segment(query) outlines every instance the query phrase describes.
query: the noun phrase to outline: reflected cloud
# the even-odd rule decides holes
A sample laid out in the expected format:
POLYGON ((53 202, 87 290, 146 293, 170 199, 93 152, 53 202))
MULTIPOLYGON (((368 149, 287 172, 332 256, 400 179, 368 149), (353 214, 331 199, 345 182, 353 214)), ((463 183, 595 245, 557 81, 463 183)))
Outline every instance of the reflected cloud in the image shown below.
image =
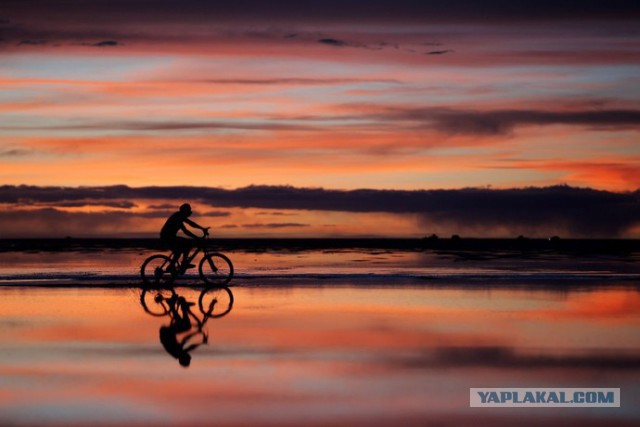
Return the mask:
POLYGON ((519 352, 514 347, 490 346, 461 347, 441 347, 430 351, 426 351, 417 356, 394 359, 391 363, 409 368, 475 367, 511 368, 528 369, 553 368, 582 370, 591 369, 637 370, 640 366, 640 354, 631 354, 627 351, 619 351, 612 349, 605 351, 600 350, 593 352, 586 351, 576 354, 561 355, 553 354, 527 354, 519 352))

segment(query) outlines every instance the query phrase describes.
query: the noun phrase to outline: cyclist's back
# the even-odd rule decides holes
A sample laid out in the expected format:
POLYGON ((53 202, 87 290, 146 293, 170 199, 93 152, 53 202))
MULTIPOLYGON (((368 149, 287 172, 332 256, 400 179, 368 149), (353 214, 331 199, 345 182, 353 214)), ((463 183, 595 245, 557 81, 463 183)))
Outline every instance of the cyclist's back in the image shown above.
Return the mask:
POLYGON ((186 214, 181 210, 174 213, 168 218, 161 230, 160 234, 161 240, 171 240, 176 238, 179 231, 184 227, 183 223, 187 218, 186 214))
POLYGON ((181 253, 183 260, 183 269, 195 267, 191 264, 186 263, 190 251, 193 247, 193 240, 184 238, 177 236, 178 232, 181 231, 186 235, 196 240, 197 236, 187 229, 185 223, 192 227, 206 231, 206 229, 188 218, 192 213, 191 207, 188 203, 184 203, 177 212, 173 213, 167 220, 161 230, 160 235, 161 240, 173 253, 173 260, 177 261, 181 253))

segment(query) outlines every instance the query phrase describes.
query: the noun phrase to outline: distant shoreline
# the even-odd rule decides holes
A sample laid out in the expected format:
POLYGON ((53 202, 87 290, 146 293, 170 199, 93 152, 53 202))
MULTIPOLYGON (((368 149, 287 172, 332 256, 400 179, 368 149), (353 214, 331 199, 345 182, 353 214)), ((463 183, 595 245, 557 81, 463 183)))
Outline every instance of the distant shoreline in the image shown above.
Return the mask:
MULTIPOLYGON (((420 239, 392 238, 249 238, 213 239, 210 244, 222 250, 264 251, 277 250, 303 251, 308 250, 335 250, 356 249, 418 251, 425 250, 467 252, 503 251, 526 252, 553 252, 577 254, 600 254, 629 255, 640 252, 640 239, 575 239, 497 238, 438 238, 433 237, 420 239)), ((116 249, 164 249, 157 238, 14 238, 12 239, 0 239, 0 252, 45 251, 70 251, 116 249)))

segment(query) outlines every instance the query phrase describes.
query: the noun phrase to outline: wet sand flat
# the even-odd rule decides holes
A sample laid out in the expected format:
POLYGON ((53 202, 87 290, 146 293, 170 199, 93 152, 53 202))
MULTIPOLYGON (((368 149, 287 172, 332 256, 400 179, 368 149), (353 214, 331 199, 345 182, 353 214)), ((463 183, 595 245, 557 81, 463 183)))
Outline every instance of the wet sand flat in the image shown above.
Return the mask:
MULTIPOLYGON (((0 425, 42 426, 97 425, 381 425, 544 425, 638 425, 640 416, 640 293, 628 283, 565 287, 478 286, 461 283, 445 286, 375 286, 352 283, 331 286, 313 285, 262 286, 255 282, 230 288, 235 301, 226 316, 207 319, 204 328, 209 340, 192 351, 191 365, 186 369, 164 350, 159 339, 159 328, 169 323, 169 316, 154 316, 145 311, 138 288, 104 288, 4 286, 0 290, 0 425), (469 387, 613 387, 621 389, 621 408, 469 408, 469 387)), ((191 307, 198 316, 200 289, 178 288, 174 292, 195 304, 191 307)), ((154 292, 143 295, 150 306, 154 292)))

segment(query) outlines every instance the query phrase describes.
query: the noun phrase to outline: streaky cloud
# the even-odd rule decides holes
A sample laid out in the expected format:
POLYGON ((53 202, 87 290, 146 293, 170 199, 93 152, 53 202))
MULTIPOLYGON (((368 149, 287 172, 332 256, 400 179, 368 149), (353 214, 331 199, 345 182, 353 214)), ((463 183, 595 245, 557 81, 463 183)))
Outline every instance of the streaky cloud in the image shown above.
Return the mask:
POLYGON ((268 228, 275 229, 279 228, 302 227, 309 227, 309 224, 297 223, 254 223, 252 224, 244 224, 243 227, 248 228, 268 228))
POLYGON ((86 45, 94 47, 113 47, 120 46, 123 44, 119 42, 114 40, 103 40, 105 41, 95 42, 97 43, 86 44, 86 45))
POLYGON ((18 46, 38 46, 45 45, 49 42, 48 41, 43 39, 34 40, 30 39, 25 39, 27 40, 21 40, 18 44, 18 46))
POLYGON ((0 151, 0 157, 17 157, 26 156, 32 153, 28 150, 22 149, 6 149, 8 150, 0 151))
MULTIPOLYGON (((626 109, 577 110, 571 111, 537 110, 519 110, 515 109, 482 111, 435 107, 380 106, 376 111, 362 113, 357 110, 373 107, 354 104, 342 106, 352 113, 327 117, 301 116, 284 119, 277 117, 267 117, 257 120, 246 120, 232 121, 221 120, 199 121, 195 120, 169 121, 139 120, 104 121, 88 121, 58 125, 0 126, 0 130, 15 131, 31 131, 35 130, 58 131, 89 131, 116 130, 136 132, 176 132, 198 130, 206 131, 227 130, 262 131, 317 131, 328 130, 320 122, 340 119, 358 120, 362 124, 370 122, 380 126, 391 126, 396 130, 400 128, 419 130, 434 130, 442 133, 485 136, 506 135, 523 126, 539 126, 566 125, 608 130, 617 129, 640 129, 640 110, 626 109)), ((261 84, 258 80, 253 84, 261 84)), ((265 80, 264 84, 272 84, 265 80)))
POLYGON ((97 121, 56 125, 28 126, 0 126, 1 130, 20 131, 44 130, 51 131, 87 131, 118 130, 139 132, 210 130, 234 130, 257 131, 267 130, 274 131, 286 131, 290 130, 301 131, 318 130, 318 127, 303 124, 287 123, 270 120, 258 121, 192 121, 188 120, 180 121, 165 121, 124 120, 120 121, 97 121))
POLYGON ((292 77, 289 78, 255 79, 212 79, 197 81, 195 82, 203 83, 241 85, 335 85, 361 83, 377 83, 400 84, 400 80, 388 79, 342 78, 298 78, 292 77))
POLYGON ((626 109, 579 110, 569 111, 539 110, 520 110, 516 109, 481 111, 446 108, 418 107, 389 107, 381 109, 380 113, 372 113, 369 118, 392 122, 403 122, 424 128, 430 128, 449 134, 498 135, 506 134, 521 126, 573 125, 594 128, 636 129, 640 127, 640 110, 626 109))
POLYGON ((453 51, 455 50, 448 49, 446 50, 442 50, 430 51, 425 54, 429 55, 442 55, 455 52, 453 51))
POLYGON ((135 203, 128 201, 102 201, 98 202, 84 201, 62 201, 56 203, 56 207, 70 208, 81 207, 105 207, 121 209, 131 209, 137 207, 135 203))
POLYGON ((323 38, 318 40, 319 43, 329 45, 329 46, 340 47, 348 46, 349 45, 346 41, 332 38, 323 38))

